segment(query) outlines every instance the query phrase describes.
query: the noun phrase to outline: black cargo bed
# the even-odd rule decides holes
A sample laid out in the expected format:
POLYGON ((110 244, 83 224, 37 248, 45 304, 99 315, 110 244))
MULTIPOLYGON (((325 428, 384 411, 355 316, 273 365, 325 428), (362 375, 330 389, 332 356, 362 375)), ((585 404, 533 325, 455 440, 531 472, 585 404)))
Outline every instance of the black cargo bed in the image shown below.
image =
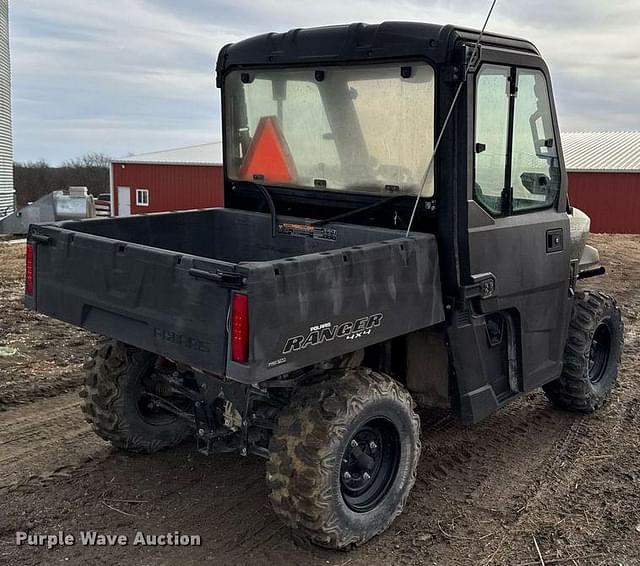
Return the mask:
POLYGON ((35 293, 26 303, 41 312, 189 365, 249 383, 256 382, 443 321, 443 315, 435 236, 419 233, 408 239, 399 231, 345 224, 331 224, 315 231, 295 225, 299 219, 280 219, 283 232, 273 237, 270 215, 227 209, 203 210, 34 226, 29 239, 35 242, 35 293), (247 365, 232 362, 228 353, 228 320, 231 292, 245 292, 249 298, 250 359, 247 365))

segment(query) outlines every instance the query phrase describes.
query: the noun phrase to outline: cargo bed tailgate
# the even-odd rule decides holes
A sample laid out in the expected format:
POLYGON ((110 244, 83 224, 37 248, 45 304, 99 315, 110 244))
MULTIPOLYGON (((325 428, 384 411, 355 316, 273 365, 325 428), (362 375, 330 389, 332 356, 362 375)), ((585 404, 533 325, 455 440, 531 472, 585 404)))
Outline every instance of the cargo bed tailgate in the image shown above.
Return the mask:
POLYGON ((226 325, 231 289, 236 281, 242 279, 242 269, 232 264, 71 231, 55 226, 39 226, 34 244, 34 259, 35 277, 33 296, 26 299, 27 305, 45 314, 101 334, 109 336, 180 362, 221 374, 225 372, 227 335, 226 325), (222 282, 220 274, 229 274, 222 282))
POLYGON ((249 274, 245 291, 249 298, 250 356, 249 363, 245 365, 227 360, 227 375, 239 381, 253 383, 358 350, 442 322, 444 317, 436 237, 431 234, 416 234, 409 238, 398 238, 265 262, 243 263, 249 274))

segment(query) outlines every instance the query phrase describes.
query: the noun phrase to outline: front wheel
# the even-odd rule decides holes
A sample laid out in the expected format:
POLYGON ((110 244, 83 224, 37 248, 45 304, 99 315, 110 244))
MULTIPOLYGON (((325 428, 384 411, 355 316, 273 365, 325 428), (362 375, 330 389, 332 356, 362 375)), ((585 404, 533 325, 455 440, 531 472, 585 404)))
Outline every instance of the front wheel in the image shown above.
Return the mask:
POLYGON ((565 409, 587 413, 593 412, 603 404, 616 382, 623 345, 624 328, 620 310, 612 297, 596 291, 576 292, 564 356, 564 365, 562 375, 556 380, 544 386, 544 390, 548 398, 556 405, 565 409))
POLYGON ((414 404, 408 391, 391 377, 363 368, 350 368, 330 372, 322 382, 298 388, 279 417, 270 445, 270 458, 267 468, 267 479, 273 508, 286 525, 300 531, 315 543, 329 548, 343 548, 361 544, 385 530, 402 510, 415 479, 420 450, 420 420, 414 410, 414 404))

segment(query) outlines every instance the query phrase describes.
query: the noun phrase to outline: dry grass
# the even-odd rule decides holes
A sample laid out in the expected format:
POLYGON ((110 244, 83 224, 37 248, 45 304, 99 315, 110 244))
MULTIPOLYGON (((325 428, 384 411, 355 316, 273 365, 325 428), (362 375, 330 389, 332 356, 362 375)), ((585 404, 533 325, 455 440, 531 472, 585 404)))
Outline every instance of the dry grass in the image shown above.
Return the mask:
POLYGON ((10 245, 4 244, 0 244, 0 279, 4 281, 13 281, 22 279, 24 274, 25 249, 27 247, 23 244, 14 244, 10 245))

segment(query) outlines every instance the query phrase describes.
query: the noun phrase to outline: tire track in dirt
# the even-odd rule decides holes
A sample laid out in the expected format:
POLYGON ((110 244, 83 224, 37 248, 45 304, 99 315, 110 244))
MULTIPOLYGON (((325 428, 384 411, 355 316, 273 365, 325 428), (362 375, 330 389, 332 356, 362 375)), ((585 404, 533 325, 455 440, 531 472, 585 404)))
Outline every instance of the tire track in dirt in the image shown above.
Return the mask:
POLYGON ((464 556, 469 556, 472 550, 479 556, 486 555, 485 545, 492 543, 494 535, 505 515, 514 516, 517 508, 523 506, 526 493, 535 491, 534 485, 538 477, 533 470, 553 468, 557 447, 571 443, 572 430, 570 417, 553 410, 540 393, 536 393, 514 402, 486 421, 474 427, 465 427, 454 421, 445 421, 434 428, 423 427, 423 452, 418 474, 418 479, 407 510, 393 527, 394 535, 386 534, 381 538, 392 537, 403 549, 396 551, 411 562, 411 553, 429 548, 435 563, 443 563, 455 548, 464 549, 464 556), (507 492, 507 506, 495 495, 507 492))
POLYGON ((52 475, 61 474, 63 470, 69 469, 93 457, 106 448, 107 444, 98 438, 83 419, 77 394, 73 392, 49 399, 40 400, 25 406, 0 412, 0 488, 15 486, 30 480, 39 479, 44 480, 52 475))
MULTIPOLYGON (((572 483, 582 483, 582 474, 588 474, 594 463, 586 449, 591 445, 594 434, 600 432, 604 439, 594 443, 600 447, 609 445, 626 427, 633 429, 640 410, 638 401, 625 390, 625 401, 612 410, 619 420, 615 425, 604 424, 601 419, 565 413, 554 409, 539 392, 514 403, 484 423, 468 429, 452 422, 443 432, 423 430, 424 450, 417 483, 408 508, 392 528, 393 532, 381 536, 380 546, 395 544, 396 552, 409 562, 413 562, 411 556, 428 549, 429 558, 434 564, 447 563, 455 556, 458 564, 512 564, 527 562, 528 558, 520 552, 509 554, 517 537, 521 549, 532 541, 521 536, 521 532, 534 532, 537 520, 545 529, 549 522, 556 523, 564 517, 562 508, 552 509, 548 502, 559 502, 570 493, 572 483)), ((620 450, 635 444, 624 441, 620 443, 620 450)), ((365 564, 366 560, 357 559, 353 565, 365 564)), ((378 544, 371 543, 370 547, 373 551, 378 544)))
MULTIPOLYGON (((640 388, 633 373, 623 364, 619 384, 611 400, 601 411, 589 416, 560 412, 547 406, 550 422, 565 423, 566 431, 558 435, 554 446, 545 454, 540 453, 541 443, 535 439, 528 447, 530 457, 525 468, 519 469, 517 452, 512 452, 514 446, 504 446, 503 455, 509 466, 503 471, 496 470, 496 476, 509 481, 497 482, 494 476, 477 488, 493 513, 490 523, 501 535, 491 538, 485 547, 465 541, 466 548, 475 548, 474 561, 482 563, 490 558, 494 563, 505 564, 523 562, 522 554, 512 550, 529 544, 535 532, 547 549, 555 550, 558 540, 571 541, 576 532, 596 534, 600 526, 601 515, 595 518, 587 513, 591 500, 598 500, 606 490, 622 490, 624 482, 607 480, 612 475, 629 468, 629 448, 640 446, 640 430, 637 423, 640 412, 640 388), (577 518, 572 517, 571 509, 578 509, 577 518), (601 475, 593 471, 602 469, 601 475)), ((614 543, 593 542, 594 548, 605 552, 607 556, 619 556, 623 561, 631 555, 624 548, 625 542, 634 547, 632 537, 637 536, 635 527, 640 519, 637 512, 634 519, 632 502, 621 506, 625 511, 609 512, 608 522, 623 525, 622 534, 615 529, 607 534, 607 541, 619 540, 623 547, 619 551, 614 543)), ((472 521, 459 521, 457 526, 460 531, 474 532, 474 524, 483 515, 477 505, 471 512, 472 521)), ((555 435, 554 426, 547 425, 539 432, 544 436, 555 435)), ((608 507, 617 508, 617 502, 604 504, 604 514, 608 507)), ((508 412, 522 410, 515 404, 508 412)))
MULTIPOLYGON (((562 443, 557 449, 554 456, 543 469, 539 470, 540 479, 556 474, 560 468, 566 469, 564 475, 565 483, 569 484, 573 481, 572 476, 580 477, 582 470, 580 464, 593 457, 592 451, 606 446, 615 451, 628 444, 619 440, 631 430, 635 430, 634 423, 640 414, 639 386, 627 375, 623 364, 620 373, 620 380, 609 401, 601 410, 591 415, 567 414, 573 421, 562 443)), ((526 493, 528 503, 532 502, 539 494, 539 490, 526 493)), ((556 484, 551 483, 552 490, 556 484)))
POLYGON ((572 426, 568 428, 566 417, 553 411, 540 395, 535 394, 533 405, 530 400, 518 400, 484 423, 472 428, 465 428, 455 423, 435 433, 431 430, 423 430, 425 449, 422 454, 428 462, 422 468, 422 479, 426 481, 440 481, 463 480, 462 489, 455 494, 458 501, 469 503, 480 499, 483 494, 483 485, 509 463, 511 468, 526 456, 526 469, 535 464, 546 470, 554 466, 555 448, 559 442, 564 446, 571 443, 576 431, 572 426))
POLYGON ((528 496, 537 492, 541 474, 550 473, 562 467, 564 459, 562 455, 571 451, 580 434, 581 425, 570 415, 554 410, 541 393, 536 392, 511 403, 486 421, 473 427, 465 427, 450 418, 437 419, 430 415, 423 416, 423 451, 416 483, 407 508, 389 531, 368 545, 352 564, 358 566, 376 558, 382 548, 394 548, 394 561, 416 564, 416 556, 428 553, 430 563, 482 564, 497 548, 503 536, 502 525, 516 519, 528 496))
MULTIPOLYGON (((491 562, 504 564, 521 561, 522 556, 501 557, 513 536, 506 534, 533 529, 536 520, 544 526, 551 516, 563 521, 562 505, 552 511, 549 502, 563 501, 578 486, 588 483, 595 467, 610 465, 609 459, 616 460, 632 446, 640 446, 637 419, 640 414, 640 388, 636 382, 634 368, 637 364, 638 336, 637 318, 627 321, 625 356, 622 363, 620 384, 608 405, 594 416, 583 416, 555 410, 539 391, 511 404, 485 422, 467 430, 454 423, 445 425, 447 439, 427 428, 423 430, 423 455, 430 463, 422 464, 421 485, 417 485, 416 494, 423 506, 420 513, 431 512, 439 518, 431 523, 431 532, 419 534, 419 539, 433 545, 434 541, 446 543, 449 552, 457 548, 473 563, 491 562)), ((593 501, 603 498, 596 488, 590 488, 593 501)), ((439 556, 437 544, 433 549, 433 557, 439 556)), ((620 468, 629 467, 630 457, 620 468)))
MULTIPOLYGON (((631 470, 629 448, 640 445, 640 434, 637 421, 640 414, 640 403, 637 397, 629 396, 612 408, 604 418, 584 417, 570 447, 562 459, 562 465, 546 478, 527 502, 526 506, 508 526, 510 542, 500 558, 500 563, 509 563, 518 559, 518 553, 514 549, 522 546, 520 539, 536 535, 543 549, 553 551, 559 539, 570 542, 576 533, 589 533, 593 547, 609 557, 612 563, 629 564, 630 553, 623 547, 626 541, 631 548, 637 548, 637 532, 635 528, 640 518, 632 500, 617 499, 616 494, 623 490, 626 483, 633 484, 633 474, 623 470, 631 470), (592 502, 603 498, 603 504, 594 510, 592 502), (631 481, 625 482, 623 476, 629 476, 631 481), (616 551, 618 544, 622 544, 621 551, 616 551), (613 529, 608 525, 616 525, 613 529)), ((599 559, 593 563, 601 564, 603 560, 599 559)))
MULTIPOLYGON (((0 411, 6 410, 12 407, 24 405, 32 402, 36 399, 54 397, 78 389, 82 382, 83 378, 82 374, 78 370, 74 369, 57 375, 50 376, 39 381, 32 381, 28 379, 24 379, 8 380, 4 382, 0 382, 0 411)), ((32 371, 41 369, 31 367, 32 371)), ((50 368, 45 368, 45 374, 47 369, 51 372, 50 368)))

